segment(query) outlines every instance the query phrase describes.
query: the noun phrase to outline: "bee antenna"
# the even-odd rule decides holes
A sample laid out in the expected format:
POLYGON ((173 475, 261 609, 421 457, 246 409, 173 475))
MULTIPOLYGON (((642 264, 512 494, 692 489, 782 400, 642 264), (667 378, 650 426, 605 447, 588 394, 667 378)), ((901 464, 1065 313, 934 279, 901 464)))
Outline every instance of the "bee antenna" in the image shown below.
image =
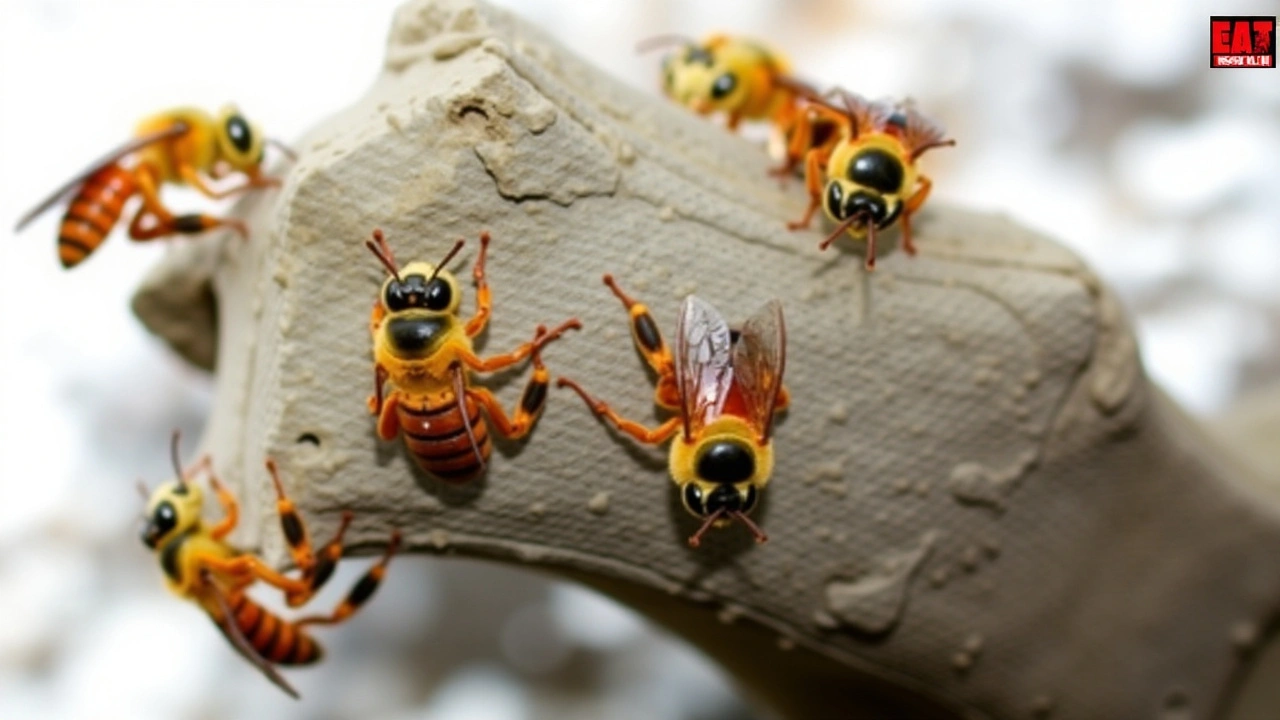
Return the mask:
POLYGON ((438 274, 457 254, 465 246, 465 239, 458 239, 450 251, 445 256, 435 267, 430 279, 434 279, 438 274))
POLYGON ((691 46, 696 44, 696 41, 684 35, 672 33, 665 33, 652 36, 641 41, 635 46, 636 53, 643 54, 664 47, 668 47, 674 45, 682 45, 691 46))
POLYGON ((845 232, 856 222, 860 219, 861 214, 854 214, 839 224, 832 233, 823 240, 819 246, 820 250, 825 250, 837 239, 845 232))
POLYGON ((365 245, 383 265, 397 282, 402 282, 398 272, 393 254, 386 241, 383 233, 380 228, 375 228, 372 232, 372 239, 366 240, 365 245))
POLYGON ((282 141, 274 138, 267 138, 266 143, 277 149, 291 161, 296 161, 298 157, 297 153, 289 146, 282 141))
POLYGON ((186 479, 181 464, 179 447, 181 434, 180 429, 174 429, 171 440, 171 461, 176 474, 177 480, 180 487, 185 490, 186 486, 186 479))
POLYGON ((710 529, 714 522, 720 518, 725 512, 724 508, 720 508, 708 516, 696 532, 688 538, 688 545, 694 549, 700 546, 702 536, 710 529))
POLYGON ((730 514, 744 524, 752 534, 757 543, 762 543, 767 542, 768 538, 767 534, 742 511, 734 511, 730 514))

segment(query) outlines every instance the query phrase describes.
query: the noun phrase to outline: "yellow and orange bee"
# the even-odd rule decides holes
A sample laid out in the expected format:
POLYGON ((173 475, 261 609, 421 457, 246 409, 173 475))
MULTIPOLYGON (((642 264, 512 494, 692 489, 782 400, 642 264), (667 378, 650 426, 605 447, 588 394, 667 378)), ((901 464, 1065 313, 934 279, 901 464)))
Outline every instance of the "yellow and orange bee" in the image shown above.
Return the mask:
POLYGON ((372 311, 370 322, 375 364, 375 394, 368 399, 369 412, 377 416, 377 433, 386 441, 402 434, 409 452, 424 471, 445 482, 462 483, 482 474, 492 451, 489 423, 504 437, 517 440, 530 432, 545 404, 549 374, 540 357, 542 348, 568 330, 582 327, 574 318, 549 331, 539 324, 533 339, 508 353, 481 360, 473 351, 472 340, 486 328, 491 312, 491 292, 485 277, 485 260, 490 237, 487 232, 480 235, 480 251, 472 272, 477 288, 476 312, 465 321, 460 318, 461 291, 457 279, 444 267, 464 247, 461 239, 437 265, 418 261, 399 268, 381 230, 375 230, 366 245, 388 272, 372 311), (535 369, 513 416, 509 418, 491 391, 471 385, 472 372, 494 372, 514 365, 529 356, 535 369), (384 397, 384 386, 389 382, 394 389, 384 397))
MULTIPOLYGON (((782 175, 791 173, 803 157, 805 148, 792 151, 795 132, 808 112, 808 99, 817 93, 809 85, 791 76, 791 64, 784 56, 758 41, 722 34, 712 34, 700 42, 681 36, 669 35, 655 36, 637 46, 641 52, 674 43, 680 48, 662 60, 663 91, 670 99, 701 115, 724 114, 729 130, 736 130, 742 120, 766 121, 773 127, 778 144, 786 152, 782 166, 772 172, 782 175)), ((831 128, 830 123, 809 118, 810 136, 821 136, 831 128)))
POLYGON ((261 174, 266 144, 273 144, 292 157, 291 151, 275 141, 268 139, 233 106, 226 106, 216 117, 197 108, 177 108, 153 115, 139 122, 134 138, 110 152, 45 199, 17 222, 16 232, 54 206, 71 197, 60 224, 57 248, 62 265, 70 269, 84 260, 106 239, 124 211, 126 202, 135 195, 141 196, 141 205, 134 214, 128 228, 129 237, 139 242, 179 234, 195 234, 219 227, 228 227, 247 238, 247 229, 242 221, 199 214, 174 214, 160 199, 160 187, 166 183, 188 185, 209 198, 222 199, 254 188, 280 186, 280 180, 261 174), (215 189, 209 180, 220 180, 232 174, 244 175, 244 181, 229 188, 215 189))
POLYGON ((609 274, 602 279, 628 311, 634 343, 657 376, 655 404, 677 414, 653 429, 619 415, 606 403, 590 396, 577 382, 561 376, 556 385, 574 389, 593 412, 641 443, 657 445, 670 440, 669 470, 685 508, 702 523, 687 541, 694 548, 711 527, 723 528, 735 519, 745 525, 759 543, 768 537, 749 517, 770 479, 774 464, 772 433, 775 415, 789 405, 789 394, 782 384, 786 351, 785 325, 780 302, 772 299, 738 329, 733 331, 713 306, 692 295, 683 304, 677 328, 677 342, 673 356, 646 306, 625 294, 609 274))
POLYGON ((805 153, 805 181, 811 202, 801 220, 787 224, 793 230, 809 227, 819 204, 838 227, 819 245, 825 251, 842 233, 867 242, 865 267, 873 271, 876 258, 876 233, 900 220, 902 249, 912 256, 917 252, 911 237, 910 217, 924 205, 933 183, 916 168, 920 155, 933 148, 955 145, 942 128, 908 104, 874 103, 848 91, 836 90, 844 107, 838 108, 825 102, 813 102, 810 117, 835 123, 839 129, 823 142, 813 143, 809 121, 802 122, 793 140, 793 149, 809 148, 805 153))
POLYGON ((217 480, 208 455, 184 472, 178 456, 178 433, 174 434, 171 454, 177 479, 159 486, 149 494, 141 540, 156 553, 170 591, 201 606, 237 651, 287 694, 299 697, 291 685, 277 672, 275 665, 296 666, 312 664, 322 658, 321 646, 308 634, 308 626, 337 624, 347 619, 367 601, 377 588, 400 541, 399 532, 393 532, 387 551, 361 578, 331 614, 286 621, 249 597, 246 591, 259 580, 282 591, 289 607, 298 607, 309 601, 327 582, 342 554, 342 537, 352 517, 344 512, 337 534, 317 552, 313 550, 307 529, 285 492, 273 461, 265 462, 277 492, 277 509, 290 554, 299 571, 297 578, 281 574, 254 555, 236 549, 224 540, 238 522, 238 504, 230 491, 217 480), (203 471, 225 514, 217 524, 207 526, 202 518, 203 493, 193 479, 203 471))

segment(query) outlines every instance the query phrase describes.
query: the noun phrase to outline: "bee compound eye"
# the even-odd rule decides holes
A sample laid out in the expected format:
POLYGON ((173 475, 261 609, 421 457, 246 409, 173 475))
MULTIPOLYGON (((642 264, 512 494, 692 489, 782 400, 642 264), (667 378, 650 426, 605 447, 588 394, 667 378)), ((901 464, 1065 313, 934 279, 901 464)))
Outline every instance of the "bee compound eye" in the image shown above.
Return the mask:
POLYGON ((251 130, 249 125, 245 119, 239 115, 231 115, 226 121, 225 127, 226 133, 232 144, 239 152, 244 153, 249 152, 253 144, 253 139, 251 130))
POLYGON ((726 72, 717 77, 713 83, 711 90, 711 94, 712 98, 718 100, 723 99, 733 92, 736 88, 737 84, 736 78, 733 73, 726 72))
POLYGON ((846 218, 844 202, 844 193, 840 183, 833 180, 828 182, 825 200, 826 209, 831 217, 842 221, 846 218))
POLYGON ((425 291, 425 303, 427 308, 431 310, 440 311, 446 310, 450 305, 452 301, 452 290, 448 281, 438 277, 430 281, 425 291))
POLYGON ((685 486, 683 493, 683 501, 687 508, 694 514, 700 516, 705 515, 706 511, 703 502, 701 489, 696 485, 691 483, 685 486))

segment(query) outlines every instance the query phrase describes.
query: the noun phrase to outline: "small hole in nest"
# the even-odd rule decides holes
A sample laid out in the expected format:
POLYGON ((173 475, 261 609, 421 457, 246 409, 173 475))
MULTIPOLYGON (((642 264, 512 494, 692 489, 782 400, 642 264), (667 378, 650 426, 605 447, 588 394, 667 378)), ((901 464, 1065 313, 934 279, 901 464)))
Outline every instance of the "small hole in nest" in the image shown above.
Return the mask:
POLYGON ((300 435, 296 441, 299 444, 308 444, 319 447, 321 444, 319 437, 313 433, 308 432, 300 435))
POLYGON ((465 118, 470 115, 477 115, 487 121, 489 118, 487 111, 482 107, 477 105, 466 105, 460 110, 459 115, 460 118, 465 118))

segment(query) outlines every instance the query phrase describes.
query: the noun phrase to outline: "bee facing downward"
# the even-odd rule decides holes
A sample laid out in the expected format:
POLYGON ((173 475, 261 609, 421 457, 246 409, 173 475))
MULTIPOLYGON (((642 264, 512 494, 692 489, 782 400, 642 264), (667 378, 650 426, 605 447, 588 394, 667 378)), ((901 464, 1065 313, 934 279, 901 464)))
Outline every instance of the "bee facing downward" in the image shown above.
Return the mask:
MULTIPOLYGON (((787 225, 792 230, 808 228, 819 205, 838 226, 819 246, 824 250, 846 231, 853 238, 867 241, 866 269, 874 270, 876 255, 876 233, 902 220, 902 249, 910 255, 917 253, 911 236, 910 217, 924 205, 932 186, 931 180, 916 169, 918 157, 932 148, 955 145, 955 140, 945 139, 942 128, 910 106, 870 102, 854 94, 837 90, 844 107, 839 109, 829 104, 814 102, 810 117, 838 123, 840 129, 825 142, 811 147, 805 155, 805 176, 810 203, 802 219, 787 225)), ((802 126, 797 134, 796 146, 808 146, 808 128, 802 126)))
POLYGON ((724 527, 735 519, 745 525, 759 543, 768 538, 749 517, 771 476, 773 465, 772 428, 775 414, 789 405, 789 394, 781 383, 785 364, 785 329, 780 302, 771 300, 737 330, 732 331, 714 307, 694 296, 687 297, 680 312, 675 355, 669 351, 647 307, 626 295, 609 274, 603 280, 628 310, 634 342, 658 377, 654 401, 663 408, 678 413, 653 430, 619 415, 607 404, 590 396, 577 382, 561 377, 556 385, 574 389, 593 412, 640 442, 655 445, 671 440, 669 468, 685 509, 703 522, 687 542, 697 548, 708 529, 724 527))
POLYGON ((299 696, 275 669, 275 665, 308 665, 321 659, 322 649, 306 630, 307 626, 337 624, 349 618, 375 592, 399 543, 399 533, 393 533, 386 553, 362 577, 331 614, 291 620, 282 619, 247 596, 247 589, 260 580, 282 591, 289 607, 298 607, 309 601, 327 582, 342 554, 342 536, 352 517, 344 512, 337 534, 317 552, 313 551, 306 527, 285 494, 274 463, 266 461, 277 493, 277 508, 292 560, 300 571, 297 577, 286 577, 255 556, 235 549, 224 540, 238 522, 238 505, 233 495, 217 479, 207 456, 185 473, 178 458, 178 434, 174 433, 172 449, 176 480, 159 486, 150 495, 141 538, 157 554, 169 590, 200 605, 240 654, 289 695, 299 696), (192 480, 198 472, 204 472, 225 514, 222 520, 210 527, 202 519, 203 493, 192 480))
POLYGON ((461 290, 455 276, 444 268, 465 243, 460 239, 437 266, 417 261, 399 268, 381 231, 375 230, 366 245, 388 271, 370 319, 375 365, 375 394, 368 399, 370 412, 378 417, 377 432, 386 441, 403 434, 407 448, 423 470, 446 482, 465 482, 483 473, 492 449, 484 413, 500 435, 514 440, 528 435, 544 406, 549 375, 540 357, 542 348, 571 328, 581 328, 581 322, 572 318, 551 331, 539 324, 532 340, 509 353, 481 360, 473 351, 472 341, 487 325, 491 310, 491 293, 485 277, 485 259, 490 238, 487 232, 480 235, 480 251, 472 272, 477 288, 476 312, 465 321, 459 317, 461 290), (491 391, 471 385, 471 372, 493 372, 516 364, 529 356, 535 369, 513 416, 509 418, 491 391), (394 389, 384 397, 383 390, 388 380, 394 389))
MULTIPOLYGON (((783 165, 774 174, 789 174, 803 157, 804 148, 797 153, 790 151, 796 129, 807 111, 805 98, 817 93, 807 85, 791 77, 791 66, 786 58, 757 41, 715 33, 700 43, 680 36, 664 35, 655 37, 640 44, 639 49, 643 51, 670 44, 679 44, 679 49, 663 60, 663 91, 671 99, 701 115, 720 113, 725 115, 727 127, 735 131, 743 119, 767 121, 773 126, 781 147, 789 149, 783 165)), ((812 120, 810 135, 822 135, 830 125, 812 120)))
POLYGON ((186 184, 212 199, 223 199, 254 188, 279 186, 280 180, 261 175, 266 143, 277 144, 287 155, 292 153, 274 141, 269 141, 232 106, 226 107, 215 117, 197 108, 179 108, 159 113, 140 121, 133 139, 115 149, 48 197, 19 220, 17 232, 65 198, 72 196, 59 226, 58 253, 63 266, 70 269, 84 260, 102 243, 118 221, 128 200, 140 194, 142 203, 128 226, 130 238, 140 242, 178 234, 193 234, 219 227, 229 227, 246 238, 248 228, 239 220, 196 214, 176 214, 160 201, 160 187, 165 183, 186 184), (246 180, 232 187, 219 190, 210 185, 209 179, 219 180, 233 174, 243 175, 246 180))

